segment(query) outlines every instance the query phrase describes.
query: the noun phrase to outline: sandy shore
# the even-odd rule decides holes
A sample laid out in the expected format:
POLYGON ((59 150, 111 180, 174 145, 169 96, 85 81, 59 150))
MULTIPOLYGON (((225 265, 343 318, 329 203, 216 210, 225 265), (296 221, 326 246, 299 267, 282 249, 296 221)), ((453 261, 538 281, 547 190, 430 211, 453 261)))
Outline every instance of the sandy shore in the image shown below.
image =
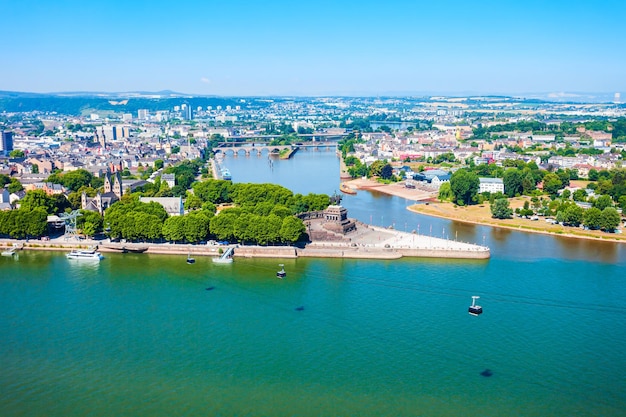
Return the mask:
MULTIPOLYGON (((610 234, 597 230, 588 230, 548 223, 541 217, 537 222, 527 219, 517 218, 502 220, 492 218, 489 204, 478 205, 465 207, 458 207, 451 203, 435 202, 439 192, 429 189, 422 185, 417 185, 415 189, 406 188, 403 183, 382 184, 370 179, 363 178, 342 182, 344 186, 354 190, 364 190, 384 193, 415 201, 428 201, 428 204, 417 204, 407 208, 411 211, 422 214, 466 223, 511 229, 526 232, 581 239, 598 240, 611 242, 626 243, 626 234, 610 234)), ((510 206, 514 209, 521 207, 530 198, 524 197, 510 199, 510 206)))
MULTIPOLYGON (((580 228, 570 227, 545 222, 544 218, 540 217, 538 221, 520 218, 502 220, 492 218, 489 204, 464 207, 459 207, 449 203, 431 203, 427 204, 417 204, 407 208, 411 211, 422 214, 466 223, 496 227, 532 233, 538 233, 556 236, 581 239, 598 240, 611 242, 626 243, 626 236, 622 234, 610 234, 596 230, 584 230, 580 228)), ((525 198, 517 198, 510 200, 512 209, 523 206, 525 198)))
POLYGON ((382 184, 370 179, 356 179, 343 182, 343 185, 354 190, 363 190, 379 192, 415 201, 420 201, 429 200, 437 197, 439 191, 427 188, 421 185, 417 185, 416 188, 406 188, 404 182, 388 184, 382 184))

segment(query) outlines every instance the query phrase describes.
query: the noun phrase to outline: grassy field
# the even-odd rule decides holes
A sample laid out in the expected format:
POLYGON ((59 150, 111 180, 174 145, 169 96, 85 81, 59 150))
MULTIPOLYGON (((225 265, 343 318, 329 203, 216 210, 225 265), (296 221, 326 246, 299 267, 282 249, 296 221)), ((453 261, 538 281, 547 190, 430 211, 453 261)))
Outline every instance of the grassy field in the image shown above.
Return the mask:
MULTIPOLYGON (((549 234, 575 238, 595 239, 607 241, 626 242, 626 236, 622 234, 607 233, 600 231, 585 230, 577 227, 571 227, 548 223, 543 217, 539 217, 539 221, 516 217, 504 220, 492 218, 490 208, 488 203, 484 204, 464 207, 460 207, 450 203, 431 202, 427 204, 420 204, 409 207, 410 210, 419 213, 448 219, 463 222, 511 229, 529 232, 549 234)), ((514 198, 509 200, 511 208, 515 209, 523 206, 524 202, 530 199, 527 197, 514 198)))

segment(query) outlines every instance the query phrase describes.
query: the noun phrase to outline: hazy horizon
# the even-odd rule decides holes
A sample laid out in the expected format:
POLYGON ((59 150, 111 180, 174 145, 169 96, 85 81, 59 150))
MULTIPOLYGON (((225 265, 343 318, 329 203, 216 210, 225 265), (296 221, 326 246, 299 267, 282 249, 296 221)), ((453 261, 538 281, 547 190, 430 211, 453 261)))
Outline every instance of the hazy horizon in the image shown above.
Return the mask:
POLYGON ((30 0, 0 3, 5 36, 0 39, 4 61, 0 69, 0 90, 43 93, 66 92, 120 92, 169 90, 189 95, 242 96, 320 96, 453 95, 558 96, 626 93, 626 56, 620 52, 626 36, 621 30, 622 16, 626 15, 626 4, 615 1, 596 3, 543 2, 447 1, 424 4, 394 0, 387 2, 300 2, 295 8, 292 2, 272 1, 262 3, 193 1, 175 5, 165 1, 86 3, 73 0, 53 3, 30 0))

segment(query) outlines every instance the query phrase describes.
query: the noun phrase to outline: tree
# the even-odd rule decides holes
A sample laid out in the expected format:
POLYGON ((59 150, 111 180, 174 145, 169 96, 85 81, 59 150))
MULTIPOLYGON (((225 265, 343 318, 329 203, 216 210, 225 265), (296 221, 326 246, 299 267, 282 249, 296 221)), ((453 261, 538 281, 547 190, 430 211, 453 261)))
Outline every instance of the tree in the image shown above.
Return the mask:
POLYGON ((199 197, 194 194, 188 192, 186 195, 185 203, 184 204, 184 208, 189 211, 199 209, 202 207, 203 202, 199 197))
POLYGON ((584 226, 592 230, 600 229, 602 225, 602 212, 597 208, 593 207, 587 210, 586 210, 583 217, 584 221, 584 226))
POLYGON ((509 207, 509 203, 508 199, 504 198, 500 198, 495 200, 491 207, 492 217, 498 219, 508 219, 512 217, 513 210, 509 207))
POLYGON ((42 190, 32 190, 27 192, 26 192, 25 196, 20 200, 20 208, 28 211, 39 207, 43 208, 48 213, 53 214, 55 206, 55 201, 42 190))
POLYGON ((11 158, 24 158, 25 156, 25 155, 24 151, 15 149, 15 150, 10 151, 9 156, 11 158))
POLYGON ((505 171, 503 179, 505 194, 509 197, 513 197, 522 194, 524 190, 523 185, 523 179, 522 172, 515 168, 510 168, 505 171))
POLYGON ((455 201, 460 205, 468 205, 472 203, 479 189, 479 179, 477 175, 464 169, 459 169, 451 176, 450 185, 455 201))
POLYGON ((13 238, 38 237, 43 235, 47 229, 47 211, 42 207, 37 207, 31 210, 21 209, 17 210, 0 211, 0 235, 8 235, 13 238))
POLYGON ((570 185, 570 182, 571 174, 569 169, 563 170, 564 169, 560 169, 556 171, 556 175, 558 176, 561 181, 561 187, 565 187, 570 185))
POLYGON ((534 214, 534 210, 530 208, 530 204, 529 201, 525 201, 523 207, 519 212, 520 216, 522 216, 526 217, 531 216, 534 214))
POLYGON ((17 179, 13 178, 10 179, 10 185, 9 183, 7 190, 8 188, 9 193, 14 193, 23 190, 23 186, 22 185, 17 179))
POLYGON ((219 204, 232 201, 230 194, 233 184, 229 181, 209 179, 195 184, 193 185, 194 194, 200 198, 204 202, 211 202, 215 204, 219 204))
POLYGON ((445 182, 440 186, 439 191, 438 199, 443 202, 444 201, 448 201, 453 198, 453 194, 449 182, 445 182))
POLYGON ((393 173, 391 165, 388 163, 387 162, 381 169, 380 174, 381 178, 386 179, 391 179, 391 178, 393 175, 393 173))
POLYGON ((372 177, 376 176, 381 177, 382 172, 382 168, 386 165, 386 161, 378 160, 376 160, 371 164, 369 168, 369 172, 368 177, 372 177))
POLYGON ((619 214, 615 208, 611 207, 607 207, 602 210, 600 224, 600 228, 604 231, 613 233, 615 229, 619 226, 621 219, 619 214))
POLYGON ((22 218, 20 222, 23 228, 23 234, 27 237, 40 237, 47 231, 47 216, 48 214, 42 206, 31 210, 19 210, 22 218))
POLYGON ((60 213, 65 211, 71 207, 70 201, 66 197, 64 194, 54 194, 50 196, 53 206, 52 211, 48 213, 50 214, 60 213))
POLYGON ((577 227, 583 222, 584 218, 584 210, 579 206, 575 204, 568 204, 566 208, 563 211, 563 223, 567 224, 571 226, 577 227))
POLYGON ((529 194, 536 189, 536 182, 535 178, 531 172, 528 172, 524 177, 522 181, 522 190, 523 194, 529 194))
POLYGON ((574 191, 572 195, 572 199, 575 201, 582 202, 586 201, 587 192, 583 189, 578 189, 574 191))
POLYGON ((200 211, 196 211, 184 216, 184 234, 187 241, 192 243, 196 243, 205 239, 209 235, 210 218, 207 214, 200 211))
POLYGON ((73 191, 78 191, 81 187, 88 186, 92 185, 93 175, 89 172, 83 169, 72 171, 61 174, 53 174, 49 176, 48 181, 51 182, 61 184, 67 188, 73 191))
POLYGON ((212 214, 215 214, 217 210, 217 207, 211 202, 206 202, 202 204, 201 209, 212 214))
POLYGON ((272 209, 270 213, 275 215, 282 219, 289 216, 293 215, 292 211, 287 207, 282 205, 275 205, 272 209))
POLYGON ((606 195, 601 195, 592 203, 593 207, 597 208, 602 211, 603 210, 608 207, 612 207, 613 203, 613 202, 610 196, 606 195))
POLYGON ((211 234, 215 236, 221 240, 230 240, 234 239, 234 226, 235 222, 238 217, 238 213, 232 209, 226 209, 228 210, 223 210, 220 214, 212 218, 210 222, 210 230, 211 234))
POLYGON ((249 242, 256 241, 255 234, 255 229, 257 225, 261 223, 261 216, 255 214, 249 213, 243 213, 234 221, 233 228, 233 232, 234 238, 242 242, 249 242))
POLYGON ((305 232, 306 228, 303 223, 301 219, 292 216, 290 217, 285 217, 282 222, 282 225, 280 231, 280 237, 283 242, 290 243, 294 243, 298 241, 305 232))
POLYGON ((84 235, 92 237, 96 234, 102 232, 103 228, 103 219, 99 213, 93 211, 85 210, 81 210, 81 216, 77 217, 76 222, 77 228, 81 230, 84 235))
POLYGON ((124 195, 122 199, 109 207, 105 212, 105 222, 109 228, 109 235, 113 238, 122 238, 130 240, 153 240, 160 239, 162 235, 162 227, 168 216, 163 206, 156 202, 144 203, 138 201, 138 196, 132 195, 124 195))
POLYGON ((163 225, 162 232, 164 239, 168 241, 178 242, 183 240, 185 237, 185 218, 181 216, 172 216, 167 219, 163 225))
POLYGON ((556 196, 558 194, 558 190, 562 188, 562 184, 561 180, 558 175, 553 173, 549 173, 544 176, 543 181, 543 190, 552 196, 556 196))
POLYGON ((11 177, 5 174, 0 174, 0 188, 4 188, 5 186, 11 182, 11 177))

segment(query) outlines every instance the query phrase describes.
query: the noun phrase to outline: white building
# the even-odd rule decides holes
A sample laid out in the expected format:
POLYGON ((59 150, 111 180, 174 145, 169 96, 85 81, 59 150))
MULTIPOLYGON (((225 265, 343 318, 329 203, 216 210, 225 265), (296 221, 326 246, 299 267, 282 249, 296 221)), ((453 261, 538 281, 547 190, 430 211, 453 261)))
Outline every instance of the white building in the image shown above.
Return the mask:
POLYGON ((173 174, 163 174, 161 177, 161 181, 167 183, 169 188, 171 189, 172 188, 175 186, 175 175, 173 174))
POLYGON ((479 193, 487 192, 491 193, 495 193, 499 192, 504 193, 504 186, 502 178, 479 178, 480 183, 479 184, 479 193))

